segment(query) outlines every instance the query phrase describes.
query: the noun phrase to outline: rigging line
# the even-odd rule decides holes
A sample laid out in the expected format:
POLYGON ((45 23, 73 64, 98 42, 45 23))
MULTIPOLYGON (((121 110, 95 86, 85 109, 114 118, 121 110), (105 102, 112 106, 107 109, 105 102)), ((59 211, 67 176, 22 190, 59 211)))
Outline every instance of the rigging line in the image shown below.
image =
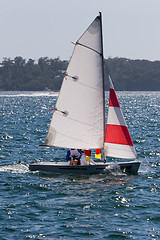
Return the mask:
POLYGON ((94 49, 85 45, 82 44, 78 42, 75 44, 77 44, 83 47, 88 48, 88 49, 93 51, 100 55, 101 57, 102 55, 102 53, 100 53, 94 49))
POLYGON ((107 73, 107 77, 111 77, 109 66, 107 64, 105 58, 104 60, 104 67, 107 73))

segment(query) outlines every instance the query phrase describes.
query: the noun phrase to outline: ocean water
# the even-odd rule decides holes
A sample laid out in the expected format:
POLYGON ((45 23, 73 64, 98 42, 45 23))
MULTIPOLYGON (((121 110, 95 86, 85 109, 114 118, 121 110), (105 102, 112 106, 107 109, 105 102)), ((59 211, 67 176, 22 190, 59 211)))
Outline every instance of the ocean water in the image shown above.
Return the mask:
MULTIPOLYGON (((115 171, 105 174, 89 176, 59 175, 50 175, 30 172, 28 168, 29 163, 36 160, 47 161, 59 161, 65 157, 66 153, 65 149, 47 148, 39 147, 39 144, 44 142, 52 114, 48 109, 53 108, 56 100, 56 96, 48 93, 28 92, 0 92, 0 240, 19 240, 34 239, 38 240, 69 239, 119 239, 155 240, 160 239, 160 128, 160 92, 118 92, 117 94, 138 155, 138 159, 142 162, 138 175, 126 175, 115 171)), ((113 162, 113 158, 108 160, 113 162)))

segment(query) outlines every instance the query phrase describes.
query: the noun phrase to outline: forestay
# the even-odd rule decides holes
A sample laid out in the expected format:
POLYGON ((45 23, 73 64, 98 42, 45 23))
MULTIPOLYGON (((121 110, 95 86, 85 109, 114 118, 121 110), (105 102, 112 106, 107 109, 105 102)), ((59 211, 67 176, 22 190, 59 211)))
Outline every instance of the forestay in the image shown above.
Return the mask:
POLYGON ((80 148, 84 149, 91 148, 103 148, 104 140, 104 123, 103 78, 103 70, 102 66, 103 62, 102 45, 101 18, 102 17, 98 16, 79 39, 76 43, 74 49, 69 65, 66 72, 55 108, 47 136, 45 145, 50 146, 54 146, 68 148, 80 148))

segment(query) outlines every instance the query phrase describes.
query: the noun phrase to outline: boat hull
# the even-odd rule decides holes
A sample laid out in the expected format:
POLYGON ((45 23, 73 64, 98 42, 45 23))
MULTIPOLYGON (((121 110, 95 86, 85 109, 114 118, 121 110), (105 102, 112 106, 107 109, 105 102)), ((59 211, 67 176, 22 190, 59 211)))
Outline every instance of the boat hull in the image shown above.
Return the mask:
MULTIPOLYGON (((68 163, 64 162, 60 163, 62 162, 35 162, 37 163, 33 163, 29 164, 29 170, 33 171, 37 171, 50 173, 57 174, 74 174, 83 175, 100 174, 104 173, 109 172, 111 168, 110 167, 115 165, 115 164, 111 163, 99 163, 95 165, 90 165, 86 166, 82 165, 74 166, 76 165, 68 165, 68 163)), ((141 162, 137 161, 131 161, 129 162, 124 162, 116 163, 116 164, 122 172, 128 173, 131 174, 137 174, 139 167, 141 162)))

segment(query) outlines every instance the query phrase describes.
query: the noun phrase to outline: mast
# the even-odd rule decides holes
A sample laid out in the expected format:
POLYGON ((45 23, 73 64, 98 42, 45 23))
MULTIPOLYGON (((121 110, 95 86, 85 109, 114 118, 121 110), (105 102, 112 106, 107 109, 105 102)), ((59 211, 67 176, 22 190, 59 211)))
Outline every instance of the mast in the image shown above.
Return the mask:
MULTIPOLYGON (((101 52, 102 60, 102 72, 103 86, 103 109, 104 123, 104 142, 105 140, 105 91, 104 76, 104 62, 103 47, 103 39, 102 24, 102 14, 103 13, 99 12, 100 24, 101 37, 101 41, 102 53, 101 52)), ((104 148, 104 145, 103 146, 104 148)))

